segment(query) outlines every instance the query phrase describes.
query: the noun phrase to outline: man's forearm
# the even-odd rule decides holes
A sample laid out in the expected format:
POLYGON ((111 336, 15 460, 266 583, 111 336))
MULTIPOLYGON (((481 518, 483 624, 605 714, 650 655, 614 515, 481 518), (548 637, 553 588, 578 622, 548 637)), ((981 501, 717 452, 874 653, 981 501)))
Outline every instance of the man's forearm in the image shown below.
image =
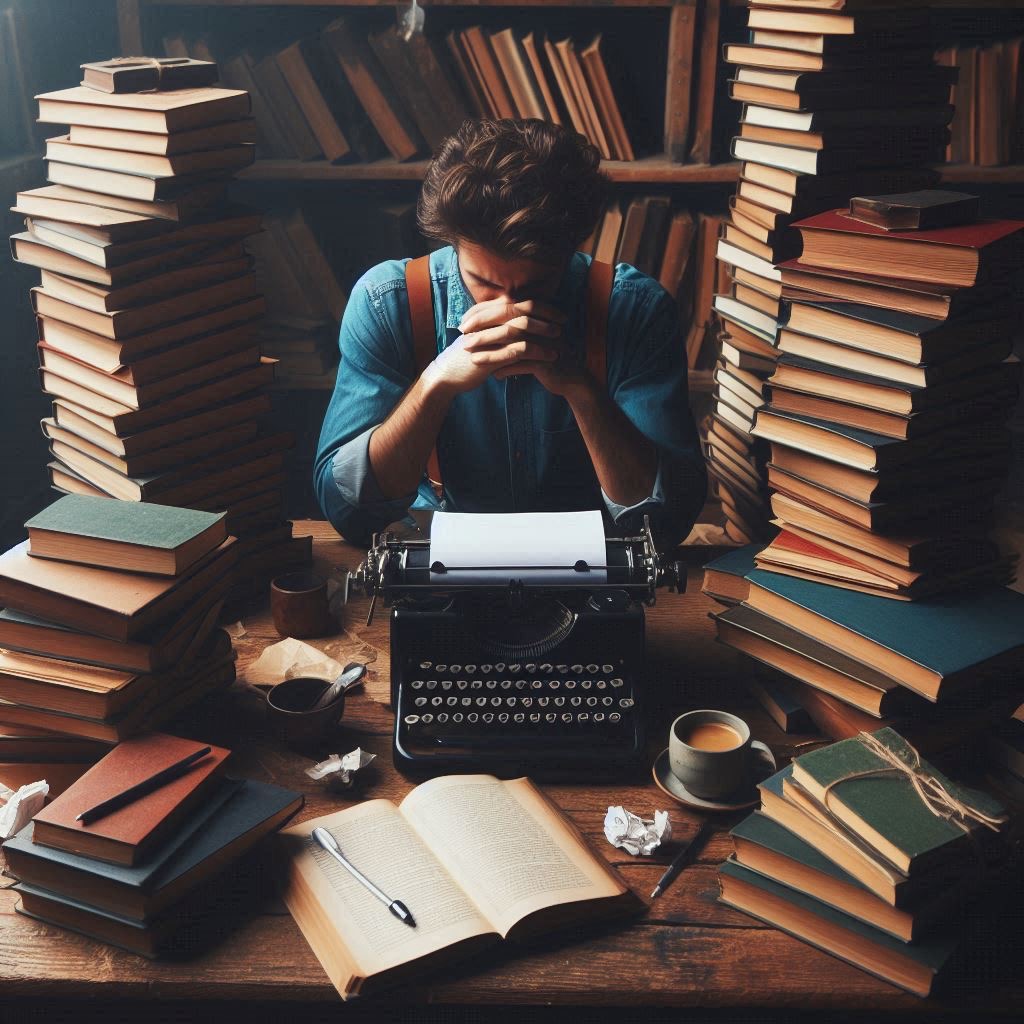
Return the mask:
POLYGON ((587 376, 566 396, 588 449, 600 484, 605 494, 615 503, 625 506, 637 504, 652 494, 657 474, 658 457, 655 445, 641 433, 609 396, 587 376))
POLYGON ((416 490, 419 485, 430 453, 435 444, 454 393, 437 381, 429 370, 419 377, 385 421, 374 431, 369 440, 368 453, 374 477, 385 499, 393 499, 416 490))

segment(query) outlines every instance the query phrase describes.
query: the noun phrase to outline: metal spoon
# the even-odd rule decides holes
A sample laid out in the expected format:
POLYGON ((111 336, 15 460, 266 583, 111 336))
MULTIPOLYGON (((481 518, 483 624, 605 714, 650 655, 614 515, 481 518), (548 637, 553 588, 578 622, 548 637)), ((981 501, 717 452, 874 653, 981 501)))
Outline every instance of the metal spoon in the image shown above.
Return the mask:
POLYGON ((366 672, 366 665, 361 663, 353 662, 346 665, 341 673, 336 679, 321 695, 309 710, 314 711, 321 710, 336 700, 350 687, 360 680, 366 672))

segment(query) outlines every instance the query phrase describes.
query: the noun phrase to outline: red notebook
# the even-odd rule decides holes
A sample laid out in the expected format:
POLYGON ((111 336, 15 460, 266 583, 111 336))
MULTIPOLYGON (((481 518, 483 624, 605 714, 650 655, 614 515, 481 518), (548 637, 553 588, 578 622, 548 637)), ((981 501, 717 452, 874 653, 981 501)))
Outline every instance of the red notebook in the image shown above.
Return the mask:
POLYGON ((231 751, 214 745, 210 754, 198 761, 181 776, 125 806, 85 825, 75 820, 78 814, 118 794, 189 755, 207 744, 160 733, 152 733, 123 741, 34 818, 33 842, 115 864, 134 865, 144 860, 191 810, 218 785, 231 751))

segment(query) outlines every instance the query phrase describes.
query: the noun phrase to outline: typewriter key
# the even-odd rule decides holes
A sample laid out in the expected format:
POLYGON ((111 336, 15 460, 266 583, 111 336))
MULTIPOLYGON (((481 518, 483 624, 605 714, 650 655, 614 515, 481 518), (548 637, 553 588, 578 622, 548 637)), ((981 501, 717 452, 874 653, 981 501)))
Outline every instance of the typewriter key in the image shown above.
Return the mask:
POLYGON ((461 706, 466 707, 471 707, 473 704, 473 698, 469 697, 462 697, 461 700, 461 706))
POLYGON ((491 706, 496 707, 503 706, 504 702, 501 697, 491 697, 490 702, 491 706))
POLYGON ((424 681, 419 679, 411 681, 410 685, 412 689, 421 689, 424 685, 424 681))
POLYGON ((554 706, 559 707, 564 706, 565 702, 565 697, 561 696, 557 696, 552 699, 554 706))
POLYGON ((600 670, 598 664, 588 664, 585 669, 591 674, 597 674, 600 670))
POLYGON ((545 714, 545 722, 552 724, 558 721, 558 715, 555 713, 549 712, 545 714))
POLYGON ((489 675, 493 670, 493 666, 486 664, 482 664, 480 667, 480 671, 485 675, 489 675))
POLYGON ((597 689, 601 689, 602 690, 607 689, 608 684, 606 680, 602 679, 596 681, 595 685, 597 689))
POLYGON ((447 670, 447 665, 443 664, 437 664, 435 667, 436 672, 439 674, 445 673, 447 670))
POLYGON ((574 716, 570 713, 566 712, 561 715, 562 722, 568 724, 572 722, 574 716))
POLYGON ((542 681, 538 679, 534 679, 531 684, 532 689, 542 689, 544 685, 542 681))
POLYGON ((431 705, 437 707, 443 705, 444 698, 439 696, 431 697, 431 705))
POLYGON ((541 674, 550 674, 553 669, 553 665, 549 663, 544 663, 539 666, 539 670, 541 674))
POLYGON ((513 715, 513 721, 518 724, 524 723, 526 715, 520 712, 513 715))
POLYGON ((624 680, 620 677, 615 677, 610 680, 610 683, 613 688, 621 688, 624 684, 624 680))
POLYGON ((454 724, 461 724, 463 720, 463 714, 458 712, 452 714, 452 719, 451 719, 454 724))
POLYGON ((593 684, 592 680, 588 679, 580 680, 580 688, 587 690, 591 689, 593 684))
POLYGON ((537 698, 537 705, 540 707, 547 707, 549 702, 551 698, 547 696, 542 696, 537 698))
POLYGON ((603 674, 608 675, 614 671, 614 666, 610 664, 604 664, 600 667, 603 674))
POLYGON ((432 690, 436 689, 437 685, 437 680, 427 680, 425 683, 425 688, 428 690, 432 690))
POLYGON ((517 705, 517 699, 514 695, 509 697, 505 698, 504 703, 506 707, 513 708, 517 705))
POLYGON ((451 707, 455 707, 459 705, 459 698, 455 696, 449 696, 446 700, 447 706, 451 707))
POLYGON ((520 672, 522 666, 518 663, 508 664, 508 671, 512 674, 516 674, 520 672))
POLYGON ((567 674, 569 670, 569 666, 565 664, 560 664, 555 666, 558 673, 563 676, 567 674))
POLYGON ((440 685, 442 690, 450 690, 453 685, 453 680, 441 680, 440 685))
POLYGON ((564 684, 566 689, 575 689, 577 682, 575 679, 567 679, 564 684))
POLYGON ((482 714, 481 719, 484 724, 491 724, 494 720, 494 713, 487 712, 482 714))
POLYGON ((593 714, 593 719, 595 723, 600 723, 604 722, 605 718, 605 714, 602 712, 597 712, 593 714))
POLYGON ((551 690, 556 690, 561 687, 562 681, 558 679, 551 679, 549 685, 551 690))
POLYGON ((422 716, 420 720, 424 725, 429 725, 433 722, 434 718, 433 714, 427 713, 422 716))
POLYGON ((571 671, 576 675, 580 675, 584 670, 583 664, 575 664, 571 666, 571 671))
POLYGON ((581 696, 575 695, 569 698, 570 705, 574 707, 578 707, 582 705, 583 699, 581 696))
POLYGON ((466 715, 466 721, 471 724, 476 724, 479 719, 479 714, 475 712, 471 712, 466 715))
POLYGON ((604 706, 609 707, 614 704, 614 698, 609 696, 601 697, 601 701, 604 706))
POLYGON ((507 724, 509 720, 509 715, 506 711, 498 714, 497 719, 500 724, 507 724))
POLYGON ((465 666, 465 672, 470 675, 475 674, 477 670, 477 666, 474 664, 470 664, 465 666))
POLYGON ((621 722, 622 717, 618 712, 613 712, 608 715, 608 719, 609 723, 613 724, 617 724, 621 722))
POLYGON ((577 717, 577 721, 583 723, 588 722, 590 717, 589 713, 585 712, 581 712, 577 717))
POLYGON ((634 706, 634 700, 630 698, 624 698, 619 701, 619 705, 620 709, 627 710, 634 706))
POLYGON ((479 679, 473 679, 470 684, 470 688, 473 690, 479 690, 483 688, 484 684, 483 680, 479 679))
POLYGON ((486 707, 489 700, 485 697, 479 697, 475 699, 476 705, 480 707, 486 707))
POLYGON ((427 661, 422 661, 419 665, 420 669, 425 671, 429 671, 432 667, 433 662, 427 661))
POLYGON ((485 684, 486 688, 492 690, 497 688, 498 681, 494 679, 486 679, 485 684))
POLYGON ((413 726, 417 724, 420 720, 420 716, 413 714, 405 715, 404 722, 407 726, 413 726))
POLYGON ((537 712, 534 712, 529 715, 529 719, 531 723, 539 723, 541 720, 541 714, 537 712))
POLYGON ((500 684, 500 688, 503 690, 510 690, 513 684, 511 679, 503 679, 500 684))
POLYGON ((525 696, 520 699, 521 706, 528 708, 533 705, 533 698, 529 696, 525 696))
POLYGON ((419 696, 414 699, 414 706, 421 707, 426 706, 429 699, 423 696, 419 696))
POLYGON ((505 671, 506 667, 504 663, 496 663, 494 666, 494 671, 499 674, 503 673, 505 671))
POLYGON ((519 679, 515 681, 515 688, 520 691, 529 687, 529 682, 525 679, 519 679))
POLYGON ((530 675, 534 674, 537 670, 536 664, 532 663, 526 663, 523 667, 525 672, 530 675))
POLYGON ((598 697, 590 696, 586 698, 586 706, 593 708, 598 706, 598 697))
POLYGON ((469 685, 469 681, 465 679, 460 679, 455 681, 455 685, 459 690, 463 690, 467 689, 469 685))
POLYGON ((457 664, 453 664, 449 666, 449 671, 453 674, 459 674, 462 670, 462 666, 457 664))
POLYGON ((442 725, 447 723, 449 718, 448 714, 446 712, 442 712, 437 715, 437 720, 438 724, 442 725))

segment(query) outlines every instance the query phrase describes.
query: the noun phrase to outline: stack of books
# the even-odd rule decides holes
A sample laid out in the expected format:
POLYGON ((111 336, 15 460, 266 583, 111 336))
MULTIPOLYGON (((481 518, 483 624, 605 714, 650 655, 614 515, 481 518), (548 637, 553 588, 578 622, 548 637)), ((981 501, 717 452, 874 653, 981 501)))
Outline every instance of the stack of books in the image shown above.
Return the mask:
POLYGON ((202 743, 154 732, 119 745, 37 815, 32 823, 3 845, 8 874, 18 879, 19 912, 149 957, 194 951, 238 897, 252 900, 251 886, 245 893, 237 863, 263 838, 277 830, 302 807, 303 796, 270 784, 228 779, 224 773, 230 750, 212 747, 183 774, 92 820, 78 821, 79 815, 203 749, 202 743))
MULTIPOLYGON (((507 28, 491 32, 478 25, 448 31, 443 42, 417 31, 406 38, 396 26, 366 30, 356 17, 335 18, 317 34, 299 40, 258 60, 246 50, 221 63, 224 80, 252 95, 261 157, 338 162, 351 159, 369 162, 387 154, 400 161, 430 154, 469 117, 536 118, 570 126, 596 145, 605 159, 634 160, 633 146, 619 103, 624 85, 603 57, 601 33, 578 49, 572 37, 556 41, 539 32, 520 32, 507 28)), ((214 59, 209 38, 165 37, 164 48, 169 55, 214 59)))
POLYGON ((261 430, 259 419, 269 411, 273 361, 260 356, 258 330, 266 306, 242 240, 260 229, 260 213, 224 203, 230 174, 253 161, 250 98, 242 91, 209 87, 138 93, 110 93, 83 86, 38 96, 41 122, 70 124, 69 134, 47 141, 49 186, 20 193, 15 211, 26 216, 26 231, 11 238, 15 259, 42 269, 42 283, 31 292, 38 319, 42 385, 56 401, 42 428, 52 447, 51 480, 58 490, 228 512, 230 530, 239 540, 239 580, 257 578, 309 558, 308 541, 292 539, 281 512, 285 452, 293 438, 261 430))
POLYGON ((44 762, 82 759, 81 749, 72 754, 61 741, 78 739, 88 746, 83 756, 161 723, 206 696, 227 688, 235 678, 231 638, 215 626, 229 588, 238 542, 227 533, 225 515, 151 504, 140 504, 81 495, 67 495, 26 523, 30 538, 0 556, 0 729, 6 734, 0 747, 11 750, 20 730, 29 730, 18 745, 44 762))
POLYGON ((1008 847, 999 833, 1006 819, 1004 807, 990 795, 955 784, 922 759, 897 732, 886 728, 805 754, 760 786, 762 806, 732 831, 735 853, 720 869, 721 901, 919 996, 927 996, 969 942, 963 909, 973 905, 973 920, 989 927, 991 915, 976 910, 984 890, 997 890, 1008 847), (948 796, 936 797, 940 785, 948 796))
POLYGON ((799 254, 799 237, 790 229, 795 220, 844 203, 850 195, 927 187, 938 179, 926 164, 943 161, 953 109, 948 101, 956 70, 936 65, 924 45, 927 29, 924 12, 837 2, 826 10, 793 0, 749 0, 750 43, 725 45, 725 60, 735 66, 729 96, 745 105, 731 153, 741 162, 740 181, 717 253, 732 277, 728 291, 715 297, 714 308, 721 327, 713 437, 709 437, 710 469, 724 507, 729 537, 742 544, 770 536, 764 476, 765 449, 751 433, 755 416, 764 401, 764 381, 774 369, 780 325, 785 319, 779 263, 799 254))
POLYGON ((962 194, 927 190, 917 193, 853 200, 850 211, 834 210, 797 223, 804 244, 801 258, 781 266, 791 312, 778 333, 779 363, 768 383, 768 401, 758 412, 753 434, 771 443, 770 481, 775 522, 784 531, 756 557, 760 567, 900 600, 913 600, 965 587, 1010 581, 1014 565, 986 538, 995 496, 1004 484, 1008 465, 1008 434, 1003 424, 1018 394, 1019 362, 1009 360, 1014 310, 1011 282, 1024 246, 1024 221, 975 220, 976 199, 962 194), (932 229, 900 230, 898 224, 965 217, 972 220, 932 229))

